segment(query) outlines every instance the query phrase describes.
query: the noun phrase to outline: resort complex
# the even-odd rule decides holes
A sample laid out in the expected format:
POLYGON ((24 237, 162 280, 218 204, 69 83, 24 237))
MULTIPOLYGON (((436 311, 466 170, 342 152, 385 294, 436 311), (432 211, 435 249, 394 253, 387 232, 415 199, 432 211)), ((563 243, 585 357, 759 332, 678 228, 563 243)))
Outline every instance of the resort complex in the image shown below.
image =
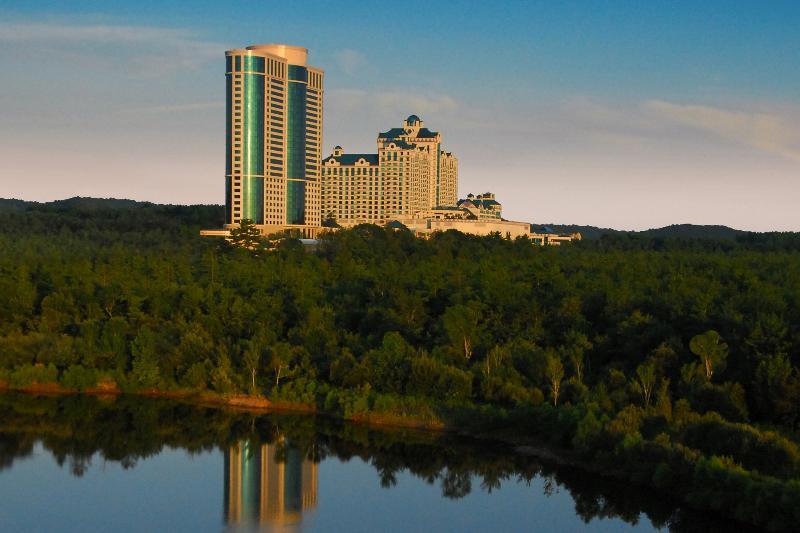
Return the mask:
POLYGON ((530 223, 503 220, 500 204, 490 192, 458 199, 458 158, 442 148, 442 134, 428 128, 419 116, 412 114, 399 126, 377 134, 376 153, 348 153, 340 146, 335 147, 332 154, 322 160, 324 71, 308 64, 308 49, 282 44, 262 44, 226 51, 226 122, 225 223, 222 230, 204 230, 200 234, 210 236, 227 236, 244 221, 251 221, 263 235, 292 231, 306 238, 315 238, 319 233, 362 224, 375 224, 408 229, 421 238, 438 231, 454 230, 477 235, 499 234, 507 238, 528 237, 536 244, 555 244, 580 238, 579 234, 564 235, 532 233, 530 223))

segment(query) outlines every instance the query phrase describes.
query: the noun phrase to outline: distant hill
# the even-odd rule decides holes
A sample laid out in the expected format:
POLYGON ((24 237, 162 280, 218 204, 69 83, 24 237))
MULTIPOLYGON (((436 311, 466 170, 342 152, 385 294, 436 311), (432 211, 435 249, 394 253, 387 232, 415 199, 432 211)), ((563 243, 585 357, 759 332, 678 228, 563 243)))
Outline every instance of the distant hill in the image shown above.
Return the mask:
POLYGON ((88 231, 103 232, 108 231, 116 235, 154 232, 198 234, 199 229, 220 227, 224 222, 224 207, 219 205, 166 205, 123 199, 78 197, 50 202, 35 202, 12 199, 0 199, 0 222, 4 230, 21 232, 32 231, 42 233, 57 234, 63 230, 71 232, 88 231))
POLYGON ((733 240, 755 232, 749 232, 719 225, 708 225, 676 224, 660 228, 656 228, 640 231, 633 231, 617 230, 609 228, 602 228, 591 226, 552 224, 531 224, 532 231, 545 232, 567 233, 580 232, 584 239, 597 239, 604 235, 626 235, 659 238, 701 239, 724 240, 733 240))
POLYGON ((21 200, 13 199, 0 199, 0 211, 4 212, 15 211, 21 211, 25 209, 30 205, 32 205, 35 203, 21 200))
POLYGON ((562 234, 581 233, 583 239, 597 239, 606 234, 623 234, 628 232, 607 228, 601 228, 593 226, 577 225, 551 224, 531 224, 531 230, 538 233, 557 233, 562 234))
POLYGON ((677 224, 659 228, 646 230, 637 233, 644 236, 667 238, 690 238, 725 240, 732 240, 752 232, 743 231, 720 225, 705 225, 677 224))
POLYGON ((87 210, 100 209, 111 209, 128 208, 159 205, 148 202, 143 202, 126 199, 104 198, 82 197, 73 197, 67 199, 50 202, 46 205, 52 205, 53 207, 70 208, 74 208, 87 210))
POLYGON ((85 210, 100 210, 154 206, 159 205, 149 202, 143 202, 125 199, 82 197, 74 197, 66 199, 46 202, 27 201, 15 199, 0 199, 0 211, 10 211, 30 209, 50 209, 55 208, 85 210))

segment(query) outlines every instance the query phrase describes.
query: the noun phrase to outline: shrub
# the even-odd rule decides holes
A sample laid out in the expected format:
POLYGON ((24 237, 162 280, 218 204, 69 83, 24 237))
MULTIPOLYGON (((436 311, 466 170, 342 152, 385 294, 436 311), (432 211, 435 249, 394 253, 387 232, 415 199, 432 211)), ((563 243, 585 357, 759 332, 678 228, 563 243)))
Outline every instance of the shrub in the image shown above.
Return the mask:
POLYGON ((61 378, 61 382, 65 387, 73 389, 84 390, 97 384, 97 372, 91 369, 87 369, 81 365, 72 365, 63 372, 61 378))
POLYGON ((52 384, 57 383, 58 373, 57 369, 52 363, 46 366, 39 364, 35 365, 25 365, 16 367, 11 373, 9 381, 14 387, 24 387, 36 384, 52 384))

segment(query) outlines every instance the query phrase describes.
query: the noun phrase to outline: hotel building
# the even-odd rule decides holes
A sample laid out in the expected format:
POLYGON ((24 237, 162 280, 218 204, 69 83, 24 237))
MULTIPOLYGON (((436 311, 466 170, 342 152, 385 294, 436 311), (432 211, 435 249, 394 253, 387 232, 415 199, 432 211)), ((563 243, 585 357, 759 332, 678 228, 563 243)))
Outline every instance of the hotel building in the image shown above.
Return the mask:
POLYGON ((439 206, 455 206, 457 198, 458 163, 454 155, 441 149, 441 134, 428 129, 418 116, 412 114, 403 123, 402 128, 393 128, 377 136, 377 154, 348 154, 339 146, 335 147, 333 153, 322 161, 322 219, 333 218, 339 224, 346 227, 364 223, 384 224, 390 220, 415 216, 415 214, 439 206))
POLYGON ((267 44, 226 51, 226 172, 225 176, 226 200, 226 228, 237 226, 245 219, 250 219, 265 233, 296 228, 309 237, 320 224, 320 170, 323 118, 323 71, 307 64, 307 50, 301 47, 278 44, 267 44))
POLYGON ((411 115, 399 126, 377 135, 377 153, 349 154, 337 145, 329 157, 321 159, 323 119, 323 70, 307 65, 308 49, 282 44, 262 44, 226 51, 226 130, 225 223, 221 230, 201 230, 201 235, 226 237, 247 218, 265 235, 293 230, 310 239, 327 228, 329 218, 345 228, 364 223, 380 224, 400 224, 422 238, 441 231, 455 230, 474 235, 499 234, 507 238, 527 237, 537 244, 554 245, 581 238, 579 234, 533 233, 528 223, 503 220, 501 205, 490 192, 458 200, 458 160, 452 153, 442 150, 442 134, 429 130, 417 115, 411 115))

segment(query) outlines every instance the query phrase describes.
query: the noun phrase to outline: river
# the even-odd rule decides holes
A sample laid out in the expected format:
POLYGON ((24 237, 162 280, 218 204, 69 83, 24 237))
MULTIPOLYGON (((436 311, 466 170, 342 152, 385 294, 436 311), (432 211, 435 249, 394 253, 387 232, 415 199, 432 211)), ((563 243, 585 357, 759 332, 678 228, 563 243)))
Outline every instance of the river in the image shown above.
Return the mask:
POLYGON ((408 430, 379 430, 308 415, 256 415, 145 398, 43 397, 9 394, 0 396, 0 528, 4 531, 399 531, 714 531, 744 530, 741 526, 685 509, 668 498, 575 469, 554 464, 518 452, 503 443, 408 430))

